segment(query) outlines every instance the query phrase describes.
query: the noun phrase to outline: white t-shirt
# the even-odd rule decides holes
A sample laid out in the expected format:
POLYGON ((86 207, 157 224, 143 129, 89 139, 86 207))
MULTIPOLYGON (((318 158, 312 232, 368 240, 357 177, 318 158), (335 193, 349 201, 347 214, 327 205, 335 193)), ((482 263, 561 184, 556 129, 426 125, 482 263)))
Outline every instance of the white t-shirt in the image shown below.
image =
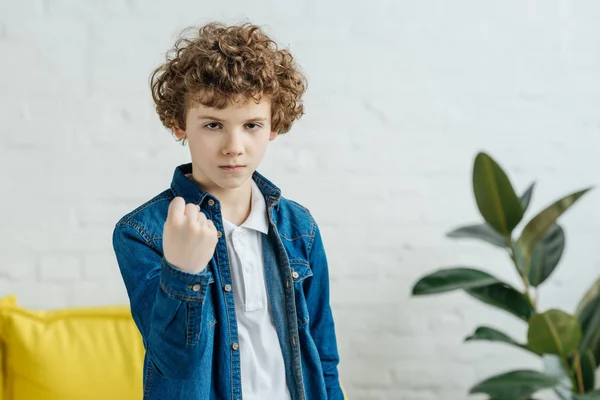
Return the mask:
POLYGON ((265 199, 256 183, 252 180, 251 212, 245 222, 239 227, 229 221, 223 219, 229 258, 238 328, 241 363, 242 391, 244 400, 282 400, 291 399, 286 382, 284 361, 272 315, 266 288, 262 247, 263 235, 268 235, 268 220, 265 199))

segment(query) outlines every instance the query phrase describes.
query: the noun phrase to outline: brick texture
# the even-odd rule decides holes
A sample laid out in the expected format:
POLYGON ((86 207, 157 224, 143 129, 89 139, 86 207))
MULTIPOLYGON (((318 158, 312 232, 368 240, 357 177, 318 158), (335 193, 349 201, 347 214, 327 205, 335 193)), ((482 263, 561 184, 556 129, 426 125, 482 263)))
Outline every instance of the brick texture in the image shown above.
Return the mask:
MULTIPOLYGON (((479 379, 513 368, 539 367, 539 360, 501 345, 461 342, 479 324, 498 326, 520 340, 526 335, 522 324, 459 293, 412 299, 409 289, 419 276, 442 266, 461 264, 477 266, 518 285, 506 255, 480 243, 451 241, 443 236, 451 228, 479 220, 470 185, 472 160, 478 150, 489 151, 506 169, 520 192, 534 179, 538 184, 528 217, 558 197, 585 186, 598 184, 600 137, 600 3, 591 0, 574 2, 547 0, 488 2, 469 0, 377 1, 368 3, 335 1, 224 1, 218 2, 117 0, 90 2, 67 0, 5 0, 0 2, 0 175, 3 186, 0 213, 0 295, 15 293, 23 306, 40 307, 125 303, 128 299, 111 249, 113 223, 129 210, 168 187, 174 166, 189 161, 189 154, 163 129, 153 110, 147 78, 183 27, 216 19, 232 22, 247 19, 264 26, 282 46, 291 47, 309 80, 305 115, 288 134, 273 141, 260 170, 282 188, 284 195, 306 205, 320 223, 331 266, 332 296, 342 362, 340 369, 348 392, 353 399, 466 400, 469 387, 479 379)), ((573 311, 586 286, 599 275, 600 263, 596 254, 600 231, 599 193, 593 191, 563 217, 568 246, 560 267, 540 294, 541 307, 573 311)))

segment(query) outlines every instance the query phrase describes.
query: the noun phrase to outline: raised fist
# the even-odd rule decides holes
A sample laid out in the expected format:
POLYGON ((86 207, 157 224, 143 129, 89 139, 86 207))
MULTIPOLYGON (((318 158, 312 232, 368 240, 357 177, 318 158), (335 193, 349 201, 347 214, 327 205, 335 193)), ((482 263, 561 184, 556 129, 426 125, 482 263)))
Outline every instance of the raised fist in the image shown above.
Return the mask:
POLYGON ((213 255, 218 241, 217 230, 214 224, 200 210, 199 206, 191 203, 185 204, 185 200, 181 197, 176 197, 170 202, 167 219, 164 224, 163 243, 164 256, 169 263, 182 271, 190 273, 198 273, 205 269, 213 255))

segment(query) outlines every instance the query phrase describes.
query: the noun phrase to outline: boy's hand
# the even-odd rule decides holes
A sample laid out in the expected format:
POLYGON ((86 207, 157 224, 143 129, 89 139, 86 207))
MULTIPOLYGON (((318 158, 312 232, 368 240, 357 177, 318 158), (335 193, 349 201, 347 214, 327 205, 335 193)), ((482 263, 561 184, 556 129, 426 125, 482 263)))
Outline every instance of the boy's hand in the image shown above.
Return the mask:
POLYGON ((199 273, 205 268, 213 256, 218 240, 216 227, 200 210, 199 206, 191 203, 185 204, 185 200, 181 197, 176 197, 170 202, 167 219, 164 224, 163 243, 164 256, 168 262, 184 272, 193 273, 199 273))

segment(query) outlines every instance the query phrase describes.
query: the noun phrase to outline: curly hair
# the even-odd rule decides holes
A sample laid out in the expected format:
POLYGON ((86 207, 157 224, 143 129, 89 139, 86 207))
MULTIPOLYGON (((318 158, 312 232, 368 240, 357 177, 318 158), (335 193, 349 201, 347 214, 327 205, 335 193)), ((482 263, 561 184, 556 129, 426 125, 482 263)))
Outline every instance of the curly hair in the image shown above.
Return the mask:
POLYGON ((174 127, 186 130, 186 115, 188 110, 197 103, 221 109, 238 100, 253 98, 257 103, 262 96, 268 96, 271 103, 271 130, 282 134, 289 131, 294 121, 304 114, 301 98, 307 87, 306 79, 298 69, 290 52, 286 49, 279 49, 276 43, 266 35, 260 27, 249 23, 230 26, 217 22, 212 22, 200 28, 188 28, 184 30, 172 49, 167 52, 166 63, 155 69, 151 75, 150 84, 157 112, 163 125, 173 132, 174 127), (189 29, 193 29, 193 37, 184 37, 184 33, 189 29))

